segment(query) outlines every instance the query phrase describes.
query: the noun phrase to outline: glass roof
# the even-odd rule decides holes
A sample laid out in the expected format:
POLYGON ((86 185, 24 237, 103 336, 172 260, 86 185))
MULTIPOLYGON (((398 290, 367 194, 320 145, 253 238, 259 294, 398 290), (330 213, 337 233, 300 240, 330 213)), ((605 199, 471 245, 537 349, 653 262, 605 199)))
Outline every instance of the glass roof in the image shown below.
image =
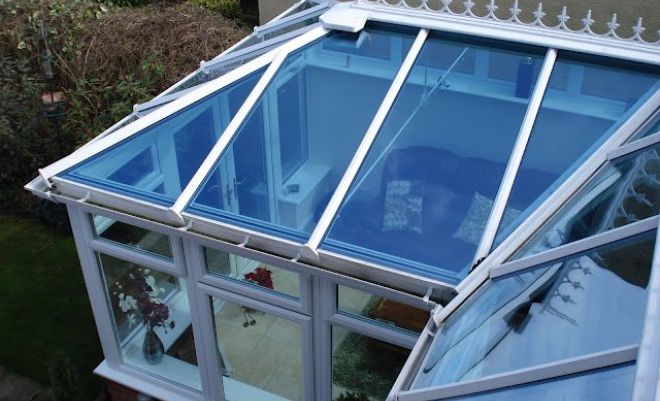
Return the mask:
MULTIPOLYGON (((268 83, 255 87, 267 66, 183 108, 138 132, 130 133, 133 123, 121 129, 127 138, 55 175, 75 182, 145 202, 213 220, 269 235, 272 241, 287 240, 301 246, 314 234, 313 249, 454 285, 460 282, 472 267, 477 249, 500 243, 625 122, 660 88, 658 68, 559 51, 555 66, 546 56, 549 49, 433 31, 409 54, 419 29, 370 22, 357 34, 333 30, 313 41, 326 31, 314 24, 317 10, 298 21, 294 17, 280 27, 276 24, 262 32, 275 34, 294 29, 297 21, 307 26, 268 83), (250 111, 233 124, 237 127, 219 147, 218 140, 248 96, 255 91, 250 111), (542 65, 553 67, 546 92, 535 90, 542 65), (528 142, 519 145, 526 129, 523 120, 540 106, 528 142), (400 86, 390 108, 384 95, 400 86), (372 143, 364 134, 371 125, 377 133, 372 143), (506 170, 514 186, 501 185, 506 170), (501 221, 496 238, 492 239, 496 222, 501 221), (332 196, 339 200, 325 210, 332 196), (358 152, 361 143, 367 145, 367 152, 358 152), (409 63, 401 70, 407 55, 409 63)), ((631 185, 612 176, 632 174, 634 161, 621 161, 604 181, 611 192, 631 185)), ((219 70, 235 68, 246 61, 242 58, 217 62, 219 70)), ((607 200, 594 193, 590 208, 602 211, 607 200)), ((647 125, 648 135, 657 130, 657 117, 647 125)), ((580 238, 576 230, 566 242, 580 238)), ((195 89, 186 93, 186 98, 194 99, 195 89)), ((584 235, 598 232, 594 225, 584 235)))
POLYGON ((474 379, 640 343, 655 241, 655 228, 652 232, 612 243, 584 254, 552 262, 507 276, 489 281, 443 324, 413 387, 420 388, 474 379))
POLYGON ((65 172, 63 177, 99 188, 162 205, 171 206, 188 183, 239 107, 248 95, 264 71, 260 70, 179 111, 65 172))
POLYGON ((583 190, 576 194, 572 201, 520 250, 515 254, 514 258, 524 257, 595 235, 602 232, 627 225, 657 215, 660 211, 660 144, 651 148, 623 157, 599 173, 583 190))
POLYGON ((624 122, 658 89, 658 75, 638 68, 625 69, 610 60, 597 63, 598 59, 586 61, 582 58, 560 57, 555 64, 549 85, 538 115, 507 205, 507 214, 516 218, 502 221, 494 245, 498 245, 543 201, 583 163, 624 122))
POLYGON ((230 220, 238 224, 258 226, 284 236, 296 236, 303 239, 311 232, 343 173, 396 73, 414 38, 415 31, 400 31, 374 25, 367 27, 358 34, 335 32, 289 55, 217 164, 212 173, 200 187, 187 211, 196 214, 220 220, 230 220), (221 191, 228 186, 234 189, 228 194, 221 191))
POLYGON ((507 50, 490 44, 458 39, 448 40, 446 35, 432 34, 427 40, 408 78, 382 127, 322 246, 335 251, 359 254, 399 269, 456 283, 464 277, 474 255, 522 121, 543 57, 542 49, 517 49, 510 45, 507 50))

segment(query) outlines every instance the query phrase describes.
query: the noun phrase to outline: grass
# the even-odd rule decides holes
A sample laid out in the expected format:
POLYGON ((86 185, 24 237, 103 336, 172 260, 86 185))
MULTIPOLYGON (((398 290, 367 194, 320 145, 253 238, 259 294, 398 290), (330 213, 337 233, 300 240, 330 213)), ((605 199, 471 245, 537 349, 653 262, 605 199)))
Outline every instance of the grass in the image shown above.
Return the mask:
POLYGON ((102 353, 75 248, 73 238, 57 234, 50 228, 34 221, 4 216, 0 217, 0 306, 0 363, 16 373, 30 377, 43 384, 49 386, 47 363, 59 353, 66 355, 77 369, 86 399, 92 399, 100 389, 102 383, 91 372, 102 359, 102 353))

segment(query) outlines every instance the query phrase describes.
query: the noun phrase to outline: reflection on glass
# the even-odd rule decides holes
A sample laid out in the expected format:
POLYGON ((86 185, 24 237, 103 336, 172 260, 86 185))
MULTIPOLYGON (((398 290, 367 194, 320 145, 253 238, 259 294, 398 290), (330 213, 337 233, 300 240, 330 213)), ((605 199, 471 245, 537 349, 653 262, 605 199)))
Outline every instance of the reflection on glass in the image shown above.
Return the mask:
POLYGON ((212 173, 197 192, 188 210, 196 214, 270 231, 299 240, 312 230, 360 142, 401 64, 409 46, 405 39, 414 37, 415 31, 393 30, 379 25, 369 26, 357 34, 334 31, 327 36, 289 55, 221 158, 212 173), (382 53, 391 58, 381 59, 382 53), (378 70, 377 76, 370 73, 378 70))
POLYGON ((97 254, 105 286, 106 296, 114 320, 115 334, 119 342, 123 362, 146 371, 170 381, 196 389, 201 390, 188 298, 185 280, 139 265, 103 254, 97 254))
POLYGON ((94 235, 98 238, 140 250, 170 259, 172 258, 169 236, 118 221, 99 215, 90 215, 94 235))
POLYGON ((298 401, 303 399, 302 335, 300 324, 273 315, 220 299, 211 297, 211 301, 214 313, 216 337, 223 370, 223 385, 226 399, 234 401, 248 401, 278 399, 275 395, 288 400, 298 401))
POLYGON ((374 260, 378 263, 455 284, 464 277, 476 251, 528 103, 529 88, 533 87, 543 58, 535 49, 508 50, 432 34, 427 40, 364 162, 321 247, 374 260), (498 78, 491 78, 485 67, 493 63, 489 71, 498 78))
POLYGON ((385 401, 388 394, 409 354, 410 350, 362 335, 337 326, 332 326, 332 400, 362 400, 385 401), (350 398, 351 394, 355 398, 350 398))
POLYGON ((560 401, 629 401, 632 397, 632 393, 635 369, 635 365, 629 364, 612 368, 597 370, 575 375, 566 376, 555 379, 532 383, 468 396, 450 398, 446 401, 560 401))
POLYGON ((596 60, 584 61, 561 57, 555 63, 547 91, 538 114, 507 204, 505 218, 500 225, 494 245, 499 245, 531 213, 608 138, 656 91, 660 82, 658 72, 635 66, 617 66, 610 60, 600 62, 596 60))
POLYGON ((659 214, 660 207, 660 147, 656 147, 622 160, 608 167, 594 178, 585 189, 578 193, 569 204, 538 233, 535 237, 513 256, 514 259, 537 253, 588 237, 605 231, 623 226, 659 214))
POLYGON ((277 292, 297 298, 300 298, 300 283, 299 274, 291 271, 251 259, 228 253, 214 249, 205 247, 204 251, 207 269, 209 273, 232 279, 259 287, 261 289, 271 290, 277 292))
POLYGON ((525 270, 512 275, 490 281, 444 323, 431 348, 428 359, 416 379, 415 388, 459 382, 638 343, 640 342, 654 245, 654 234, 648 233, 599 248, 587 254, 525 270))
POLYGON ((337 285, 337 309, 341 312, 358 317, 371 319, 390 326, 416 332, 421 332, 428 321, 430 317, 430 313, 426 311, 398 302, 384 298, 362 291, 341 285, 337 285))
POLYGON ((186 186, 237 110, 248 95, 264 71, 260 70, 224 88, 129 137, 118 144, 88 159, 65 172, 64 176, 69 179, 158 204, 170 206, 186 186))

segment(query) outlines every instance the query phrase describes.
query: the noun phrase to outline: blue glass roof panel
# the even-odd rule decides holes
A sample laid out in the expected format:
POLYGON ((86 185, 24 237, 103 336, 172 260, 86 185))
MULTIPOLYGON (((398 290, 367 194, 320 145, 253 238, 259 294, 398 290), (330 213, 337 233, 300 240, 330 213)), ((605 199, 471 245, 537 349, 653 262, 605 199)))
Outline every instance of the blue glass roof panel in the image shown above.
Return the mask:
POLYGON ((233 116, 255 85, 263 73, 262 69, 169 116, 138 133, 75 166, 64 173, 63 177, 95 187, 162 205, 171 206, 190 180, 233 116))
POLYGON ((581 255, 576 255, 489 281, 444 322, 432 345, 425 363, 418 373, 414 388, 424 388, 484 377, 639 343, 641 339, 655 240, 655 230, 595 249, 581 255))
POLYGON ((516 228, 599 147, 652 95, 660 88, 660 74, 657 69, 643 69, 639 66, 619 65, 611 59, 606 61, 580 58, 560 57, 556 63, 538 115, 507 205, 505 216, 499 227, 494 246, 498 245, 516 228), (528 176, 529 171, 537 172, 535 177, 528 176))
POLYGON ((529 101, 529 97, 543 60, 543 51, 536 49, 520 48, 473 41, 432 33, 427 40, 412 70, 399 94, 331 227, 322 248, 373 260, 400 270, 438 279, 453 284, 458 283, 466 274, 478 244, 529 101))
POLYGON ((334 31, 323 38, 289 55, 209 176, 195 195, 187 211, 202 216, 225 221, 304 241, 313 228, 357 148, 402 62, 417 32, 412 30, 391 29, 383 25, 369 25, 358 34, 334 31))

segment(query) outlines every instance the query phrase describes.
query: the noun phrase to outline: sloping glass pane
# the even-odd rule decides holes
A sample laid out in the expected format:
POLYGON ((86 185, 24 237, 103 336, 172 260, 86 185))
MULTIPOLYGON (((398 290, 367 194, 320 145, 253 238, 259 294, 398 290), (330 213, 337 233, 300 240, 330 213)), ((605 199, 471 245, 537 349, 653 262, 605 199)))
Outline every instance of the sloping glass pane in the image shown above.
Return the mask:
POLYGON ((406 271, 454 283, 459 282, 465 275, 474 255, 521 124, 543 57, 536 49, 512 49, 433 34, 428 39, 384 123, 323 244, 323 248, 368 259, 406 271))
POLYGON ((170 207, 188 183, 235 113, 253 88, 264 71, 260 70, 179 111, 108 149, 68 170, 63 177, 102 189, 170 207))
POLYGON ((304 239, 314 226, 360 142, 400 66, 417 32, 394 30, 381 25, 370 25, 358 34, 334 31, 327 36, 289 55, 204 184, 194 197, 187 211, 203 216, 258 228, 300 240, 304 239))
POLYGON ((523 257, 556 247, 657 215, 660 211, 660 145, 653 148, 630 156, 608 167, 600 173, 555 217, 511 259, 523 257))
POLYGON ((554 262, 489 281, 444 323, 432 345, 423 367, 419 372, 414 387, 421 388, 463 381, 607 350, 640 342, 643 324, 648 284, 651 272, 655 235, 654 231, 598 248, 585 254, 554 262))
POLYGON ((473 395, 446 399, 446 401, 553 401, 626 401, 631 399, 634 380, 635 364, 626 364, 611 368, 596 370, 574 375, 560 377, 555 379, 542 381, 473 395))
POLYGON ((555 64, 546 93, 539 112, 506 208, 506 217, 499 227, 494 246, 498 245, 563 182, 649 98, 660 86, 660 69, 626 65, 617 66, 613 60, 582 60, 560 57, 555 64))

